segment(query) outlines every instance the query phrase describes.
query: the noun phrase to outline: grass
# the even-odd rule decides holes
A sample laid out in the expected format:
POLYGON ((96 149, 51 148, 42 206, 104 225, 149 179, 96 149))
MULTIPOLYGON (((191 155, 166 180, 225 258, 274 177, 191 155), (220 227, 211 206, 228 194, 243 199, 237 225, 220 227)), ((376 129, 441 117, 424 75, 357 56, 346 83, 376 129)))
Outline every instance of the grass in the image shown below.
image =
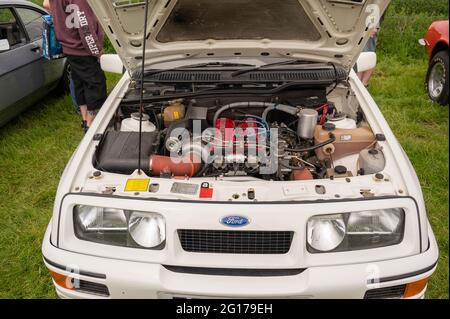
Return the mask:
MULTIPOLYGON (((43 102, 38 104, 0 130, 0 276, 0 298, 51 298, 56 297, 48 272, 42 262, 40 248, 45 229, 51 215, 55 193, 62 170, 83 136, 78 115, 74 111, 70 98, 50 95, 43 102)), ((110 89, 117 80, 117 76, 108 74, 108 85, 110 89)))
POLYGON ((408 65, 398 63, 394 58, 383 58, 379 64, 374 78, 370 86, 370 90, 394 132, 413 164, 421 182, 429 218, 438 241, 440 252, 440 256, 438 268, 429 285, 428 298, 448 298, 448 186, 448 162, 449 158, 448 139, 448 122, 449 112, 448 107, 443 107, 429 102, 423 91, 423 77, 427 66, 426 61, 417 61, 408 65))
MULTIPOLYGON (((66 163, 82 138, 78 115, 74 113, 69 97, 49 96, 0 130, 0 298, 56 298, 47 270, 42 263, 40 249, 42 238, 52 211, 54 197, 60 175, 66 163)), ((433 5, 427 0, 394 0, 383 24, 379 47, 379 65, 370 86, 370 90, 403 147, 412 161, 421 182, 430 220, 439 244, 440 256, 438 269, 429 283, 428 298, 449 298, 448 275, 448 134, 449 109, 429 102, 423 90, 423 80, 428 65, 423 49, 416 44, 431 22, 438 19, 448 19, 448 0, 432 0, 433 5)), ((109 88, 113 86, 118 77, 108 75, 109 88)))

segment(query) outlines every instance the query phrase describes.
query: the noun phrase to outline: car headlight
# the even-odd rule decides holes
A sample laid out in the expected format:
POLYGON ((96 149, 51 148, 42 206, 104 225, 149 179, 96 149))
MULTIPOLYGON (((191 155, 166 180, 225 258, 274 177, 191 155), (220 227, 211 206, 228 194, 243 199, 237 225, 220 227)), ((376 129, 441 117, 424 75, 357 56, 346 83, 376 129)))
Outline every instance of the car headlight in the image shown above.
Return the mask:
POLYGON ((164 242, 165 238, 165 229, 164 220, 162 216, 158 214, 152 213, 141 213, 135 212, 131 214, 129 225, 129 233, 136 243, 143 247, 152 248, 160 245, 164 242))
POLYGON ((346 231, 346 226, 342 215, 327 215, 323 216, 319 216, 311 218, 308 224, 308 243, 315 249, 321 251, 330 251, 334 249, 340 245, 344 239, 346 231))
POLYGON ((320 215, 311 217, 307 224, 307 245, 308 251, 313 253, 349 251, 382 247, 399 244, 403 240, 405 214, 403 209, 399 208, 366 211, 329 215, 320 215))
POLYGON ((155 249, 162 249, 165 242, 165 221, 163 217, 157 213, 135 212, 125 210, 81 205, 74 206, 74 226, 75 234, 78 239, 104 244, 128 247, 155 249))

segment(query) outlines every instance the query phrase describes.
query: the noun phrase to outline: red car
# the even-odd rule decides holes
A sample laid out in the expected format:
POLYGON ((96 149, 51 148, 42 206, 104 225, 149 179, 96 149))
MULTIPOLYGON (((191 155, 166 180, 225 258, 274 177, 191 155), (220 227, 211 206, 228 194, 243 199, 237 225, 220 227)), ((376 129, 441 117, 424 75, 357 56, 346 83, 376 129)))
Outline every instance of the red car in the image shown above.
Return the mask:
POLYGON ((429 57, 429 67, 426 79, 425 86, 430 99, 442 105, 448 105, 449 91, 449 20, 445 21, 437 21, 432 24, 426 34, 424 39, 419 40, 420 44, 426 47, 429 57))

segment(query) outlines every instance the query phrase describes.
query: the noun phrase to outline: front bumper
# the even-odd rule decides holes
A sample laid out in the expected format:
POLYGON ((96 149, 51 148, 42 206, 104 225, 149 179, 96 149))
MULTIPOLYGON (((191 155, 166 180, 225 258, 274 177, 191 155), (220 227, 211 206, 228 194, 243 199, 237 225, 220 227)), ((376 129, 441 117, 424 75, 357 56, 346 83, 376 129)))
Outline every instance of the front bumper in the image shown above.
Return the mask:
MULTIPOLYGON (((79 270, 78 279, 93 283, 104 285, 108 288, 109 296, 103 296, 62 288, 55 284, 59 297, 64 298, 168 298, 177 297, 200 298, 358 298, 363 298, 368 290, 403 285, 429 277, 435 270, 438 257, 438 248, 433 232, 429 226, 429 247, 424 253, 404 258, 386 260, 377 262, 330 266, 311 267, 296 275, 282 276, 232 276, 180 273, 167 269, 164 265, 91 256, 67 251, 57 248, 50 243, 50 226, 45 235, 42 251, 47 268, 59 274, 70 275, 66 267, 79 270), (372 278, 381 278, 374 283, 372 278)), ((425 289, 412 298, 424 298, 425 289)))

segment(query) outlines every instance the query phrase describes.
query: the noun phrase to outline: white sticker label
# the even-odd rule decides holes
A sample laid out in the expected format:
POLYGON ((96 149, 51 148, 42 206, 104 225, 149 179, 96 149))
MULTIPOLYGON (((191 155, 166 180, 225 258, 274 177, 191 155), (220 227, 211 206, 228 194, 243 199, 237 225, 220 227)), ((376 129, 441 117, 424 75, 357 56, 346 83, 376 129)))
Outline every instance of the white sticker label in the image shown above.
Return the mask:
POLYGON ((340 138, 341 141, 352 141, 352 135, 342 135, 340 138))
POLYGON ((198 191, 199 187, 200 186, 196 184, 180 183, 175 183, 172 185, 171 192, 171 193, 175 193, 189 195, 196 195, 198 191))

